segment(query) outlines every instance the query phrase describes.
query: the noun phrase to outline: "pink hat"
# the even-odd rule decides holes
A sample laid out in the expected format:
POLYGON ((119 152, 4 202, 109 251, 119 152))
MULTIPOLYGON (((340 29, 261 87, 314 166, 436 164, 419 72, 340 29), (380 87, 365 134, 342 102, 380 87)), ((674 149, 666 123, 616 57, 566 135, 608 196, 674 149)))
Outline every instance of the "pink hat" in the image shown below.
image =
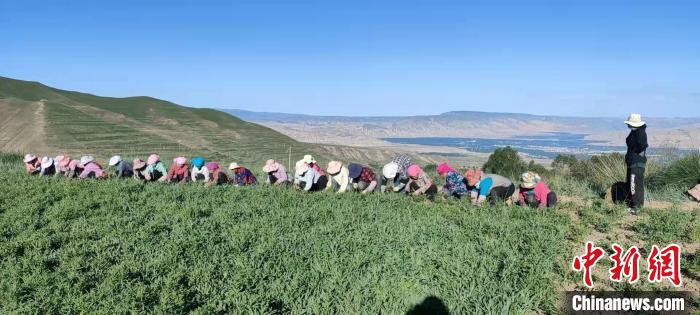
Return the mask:
POLYGON ((78 160, 73 159, 72 161, 71 159, 68 165, 68 168, 71 170, 76 170, 74 169, 83 168, 80 165, 80 161, 78 160))
POLYGON ((437 166, 437 170, 438 174, 444 174, 449 172, 452 171, 454 172, 454 168, 453 170, 445 161, 444 163, 442 163, 437 166))
POLYGON ((148 165, 152 165, 160 161, 160 159, 159 155, 155 154, 151 154, 147 159, 147 163, 148 165))
POLYGON ((274 172, 278 170, 280 166, 280 164, 275 161, 276 160, 270 159, 268 160, 267 160, 265 165, 263 168, 263 172, 267 173, 274 172))
POLYGON ((32 154, 26 154, 23 161, 26 163, 29 163, 37 159, 37 156, 36 156, 32 154))
POLYGON ((184 157, 178 157, 173 160, 176 165, 184 165, 187 161, 188 160, 184 157))
POLYGON ((410 177, 414 178, 418 176, 422 170, 420 166, 414 164, 408 167, 407 172, 409 176, 410 177))
POLYGON ((215 162, 210 162, 206 165, 209 171, 213 171, 218 169, 220 168, 219 163, 215 162))
POLYGON ((66 155, 64 155, 59 161, 59 167, 67 167, 71 161, 70 156, 66 155))
POLYGON ((329 161, 327 169, 328 173, 333 175, 339 173, 341 170, 342 166, 342 162, 336 161, 329 161))

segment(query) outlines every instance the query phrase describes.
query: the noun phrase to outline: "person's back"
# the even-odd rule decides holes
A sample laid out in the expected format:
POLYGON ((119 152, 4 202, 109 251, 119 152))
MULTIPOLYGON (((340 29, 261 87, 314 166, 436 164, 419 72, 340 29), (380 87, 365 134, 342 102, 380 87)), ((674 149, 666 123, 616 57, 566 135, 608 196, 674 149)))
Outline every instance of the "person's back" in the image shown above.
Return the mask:
POLYGON ((625 157, 626 164, 631 167, 644 167, 644 165, 647 161, 646 150, 648 146, 646 130, 646 125, 631 130, 629 134, 626 139, 627 151, 625 157))

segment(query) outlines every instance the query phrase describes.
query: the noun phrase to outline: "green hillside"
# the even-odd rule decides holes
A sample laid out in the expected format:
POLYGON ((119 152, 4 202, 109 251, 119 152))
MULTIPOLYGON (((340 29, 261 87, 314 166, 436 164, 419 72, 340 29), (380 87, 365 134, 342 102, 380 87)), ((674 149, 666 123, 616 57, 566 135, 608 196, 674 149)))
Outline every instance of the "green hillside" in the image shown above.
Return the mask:
POLYGON ((293 161, 308 153, 314 154, 324 161, 334 155, 361 161, 376 161, 388 158, 389 153, 346 147, 326 147, 298 142, 278 132, 256 124, 243 121, 233 116, 213 109, 191 108, 149 97, 113 98, 57 89, 35 82, 23 81, 0 77, 0 124, 0 151, 54 155, 64 152, 75 155, 90 154, 104 158, 114 154, 134 157, 156 152, 167 158, 181 153, 188 156, 201 155, 210 158, 232 160, 245 163, 260 163, 269 158, 288 161, 290 149, 293 161))

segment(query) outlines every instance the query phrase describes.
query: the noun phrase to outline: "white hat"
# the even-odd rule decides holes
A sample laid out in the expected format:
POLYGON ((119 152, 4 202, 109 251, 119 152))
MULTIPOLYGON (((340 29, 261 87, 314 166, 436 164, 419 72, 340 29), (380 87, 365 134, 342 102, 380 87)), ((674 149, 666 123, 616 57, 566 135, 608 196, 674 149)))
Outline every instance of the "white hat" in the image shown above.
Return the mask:
POLYGON ((303 159, 301 160, 308 164, 312 163, 316 163, 316 161, 313 157, 312 155, 304 155, 303 159))
POLYGON ((28 163, 33 161, 38 158, 35 155, 31 154, 26 154, 23 160, 26 163, 28 163))
POLYGON ((630 126, 635 127, 640 127, 646 124, 647 123, 643 121, 640 114, 639 114, 634 113, 630 114, 628 119, 624 121, 624 123, 630 126))
POLYGON ((395 178, 398 172, 399 166, 396 162, 391 162, 383 166, 382 172, 384 177, 388 179, 391 179, 395 178))
POLYGON ((87 155, 89 156, 82 156, 80 160, 80 165, 83 166, 84 166, 89 163, 94 161, 94 158, 95 157, 87 155))
POLYGON ((235 162, 232 162, 229 166, 229 168, 228 166, 229 170, 233 170, 242 167, 240 166, 235 162))
POLYGON ((120 155, 116 155, 112 157, 111 157, 109 161, 109 166, 114 166, 118 164, 118 163, 122 161, 122 159, 120 155))
POLYGON ((41 167, 43 168, 47 168, 53 165, 54 161, 53 159, 47 156, 43 156, 41 160, 41 167))
POLYGON ((297 175, 301 175, 308 171, 309 167, 307 163, 304 159, 297 161, 295 167, 295 174, 297 175))

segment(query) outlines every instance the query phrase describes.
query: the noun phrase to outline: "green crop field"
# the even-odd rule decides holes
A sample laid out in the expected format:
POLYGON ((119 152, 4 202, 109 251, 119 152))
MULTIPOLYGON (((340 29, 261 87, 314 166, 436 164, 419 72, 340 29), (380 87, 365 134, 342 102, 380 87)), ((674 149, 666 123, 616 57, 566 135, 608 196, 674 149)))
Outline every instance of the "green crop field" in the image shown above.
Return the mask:
MULTIPOLYGON (((6 183, 0 191, 0 305, 0 313, 269 313, 350 314, 405 313, 428 297, 437 297, 455 314, 497 314, 558 313, 562 288, 580 285, 580 275, 570 272, 570 260, 591 233, 612 232, 626 218, 623 208, 598 204, 588 207, 565 202, 557 211, 540 211, 508 206, 477 208, 459 200, 428 201, 397 196, 319 193, 309 194, 289 189, 264 186, 237 188, 229 185, 209 188, 191 183, 183 186, 125 180, 73 180, 27 176, 19 169, 19 155, 0 155, 0 181, 6 183)), ((697 243, 700 236, 699 212, 648 210, 635 223, 630 241, 697 243)), ((690 257, 683 263, 687 278, 698 273, 698 262, 690 257)), ((552 185, 567 191, 578 189, 575 184, 560 182, 552 185)))

